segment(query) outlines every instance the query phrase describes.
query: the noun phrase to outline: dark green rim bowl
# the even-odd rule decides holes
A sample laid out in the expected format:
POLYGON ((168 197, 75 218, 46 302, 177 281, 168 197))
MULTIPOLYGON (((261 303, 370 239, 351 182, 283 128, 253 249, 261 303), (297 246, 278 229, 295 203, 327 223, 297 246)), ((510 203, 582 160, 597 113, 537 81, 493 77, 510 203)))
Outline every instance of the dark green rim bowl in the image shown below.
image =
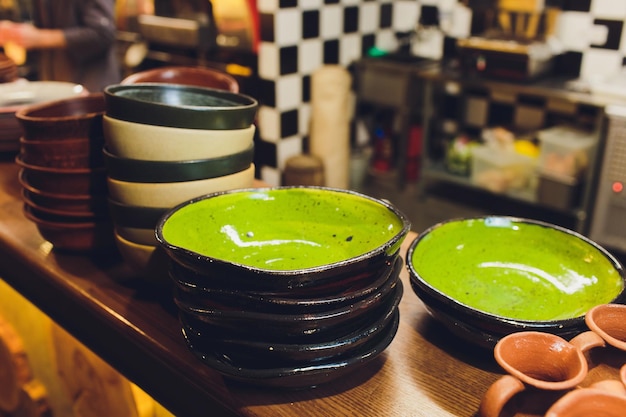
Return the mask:
POLYGON ((107 86, 104 91, 107 115, 117 119, 144 124, 193 129, 222 130, 243 129, 248 127, 254 122, 258 105, 258 101, 250 96, 212 88, 161 83, 141 83, 128 85, 116 84, 107 86))
POLYGON ((114 179, 123 181, 147 183, 161 183, 191 181, 220 177, 242 171, 248 168, 253 161, 254 155, 254 143, 249 148, 241 152, 216 158, 178 161, 164 161, 142 160, 125 158, 114 155, 105 146, 103 150, 105 164, 108 176, 114 179))
POLYGON ((167 207, 161 208, 134 206, 122 203, 109 198, 108 200, 110 216, 114 224, 124 227, 129 227, 145 229, 155 229, 157 223, 161 216, 169 210, 167 207))

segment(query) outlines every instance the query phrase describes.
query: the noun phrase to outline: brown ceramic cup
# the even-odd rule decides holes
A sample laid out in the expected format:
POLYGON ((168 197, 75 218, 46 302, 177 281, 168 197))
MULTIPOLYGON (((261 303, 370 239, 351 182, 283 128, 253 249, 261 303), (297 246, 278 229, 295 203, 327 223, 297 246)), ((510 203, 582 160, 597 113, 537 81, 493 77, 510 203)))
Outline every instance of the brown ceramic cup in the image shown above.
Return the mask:
MULTIPOLYGON (((626 352, 626 329, 623 324, 626 320, 626 305, 616 304, 603 304, 590 309, 584 318, 590 330, 578 335, 568 342, 560 337, 548 333, 536 332, 521 332, 510 334, 499 341, 494 350, 494 356, 501 367, 509 373, 492 384, 484 396, 478 413, 482 417, 497 417, 507 402, 515 395, 530 386, 543 390, 567 390, 575 387, 584 380, 588 372, 588 364, 584 353, 593 348, 610 345, 626 352)), ((626 383, 626 365, 621 371, 622 383, 626 383)), ((576 395, 586 396, 590 394, 585 393, 576 395)), ((604 395, 606 390, 598 390, 604 395)))
POLYGON ((626 407, 626 365, 621 367, 620 376, 620 380, 605 380, 596 383, 587 388, 582 388, 574 390, 568 393, 555 402, 546 413, 544 417, 581 417, 594 416, 617 417, 623 417, 626 407))
POLYGON ((524 390, 529 386, 544 390, 566 390, 574 387, 584 380, 588 372, 588 364, 582 349, 578 346, 558 336, 548 333, 532 331, 513 333, 504 337, 495 346, 494 355, 499 365, 509 374, 502 377, 490 386, 484 396, 479 409, 479 417, 498 417, 506 403, 515 395, 524 390))

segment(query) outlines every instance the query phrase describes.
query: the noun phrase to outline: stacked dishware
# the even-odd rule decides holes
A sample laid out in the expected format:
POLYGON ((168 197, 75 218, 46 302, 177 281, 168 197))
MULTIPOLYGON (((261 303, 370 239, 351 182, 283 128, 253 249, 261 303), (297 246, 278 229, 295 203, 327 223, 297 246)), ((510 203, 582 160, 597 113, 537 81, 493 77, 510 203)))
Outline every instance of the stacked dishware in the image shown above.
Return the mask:
POLYGON ((27 106, 87 94, 87 91, 80 85, 68 82, 52 81, 29 81, 25 79, 17 79, 10 82, 0 83, 0 152, 12 152, 17 153, 20 148, 19 139, 22 135, 22 130, 20 124, 15 116, 16 112, 27 106))
POLYGON ((107 182, 110 212, 115 226, 116 243, 124 259, 143 276, 158 281, 168 280, 163 265, 166 258, 159 249, 155 236, 156 224, 161 215, 178 204, 192 198, 217 191, 252 187, 254 179, 254 120, 258 103, 251 97, 218 89, 162 83, 113 84, 105 89, 106 113, 103 118, 105 140, 104 157, 108 175, 107 182))
POLYGON ((102 122, 105 106, 102 92, 47 102, 22 108, 15 114, 24 132, 19 141, 20 149, 15 162, 20 166, 19 181, 22 187, 25 215, 36 224, 42 236, 51 243, 56 250, 91 251, 114 248, 112 224, 109 217, 107 201, 106 172, 102 155, 104 141, 102 122))
POLYGON ((399 275, 404 265, 398 250, 410 227, 407 218, 389 203, 351 191, 308 186, 223 191, 189 200, 168 211, 159 221, 156 230, 157 239, 170 260, 170 278, 174 284, 174 300, 178 308, 182 330, 190 350, 204 363, 228 378, 248 383, 288 388, 299 388, 317 386, 354 370, 375 358, 390 344, 396 333, 399 321, 398 307, 403 291, 399 275))

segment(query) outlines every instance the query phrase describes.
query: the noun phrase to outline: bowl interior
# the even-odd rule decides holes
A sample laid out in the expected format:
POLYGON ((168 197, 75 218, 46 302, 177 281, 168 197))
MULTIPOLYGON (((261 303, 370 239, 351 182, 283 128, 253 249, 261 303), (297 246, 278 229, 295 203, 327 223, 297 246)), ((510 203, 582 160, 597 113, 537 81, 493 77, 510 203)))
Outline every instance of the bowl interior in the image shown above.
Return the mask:
POLYGON ((131 84, 108 87, 107 91, 111 94, 116 96, 141 102, 173 106, 219 108, 232 108, 245 106, 256 105, 256 102, 244 95, 227 92, 222 90, 200 87, 175 84, 147 83, 142 83, 138 84, 131 84))
POLYGON ((395 253, 401 243, 401 239, 408 231, 409 223, 405 216, 389 204, 354 192, 317 187, 280 187, 276 188, 239 190, 213 194, 189 201, 173 209, 157 224, 157 239, 171 250, 182 250, 198 255, 255 269, 289 271, 320 267, 366 256, 375 252, 395 253))
POLYGON ((505 319, 536 322, 565 320, 582 317, 592 306, 616 300, 624 291, 624 272, 619 262, 600 246, 575 232, 542 222, 508 217, 489 216, 477 218, 451 220, 434 226, 423 233, 412 243, 407 254, 407 260, 412 282, 431 297, 467 312, 478 312, 505 319))

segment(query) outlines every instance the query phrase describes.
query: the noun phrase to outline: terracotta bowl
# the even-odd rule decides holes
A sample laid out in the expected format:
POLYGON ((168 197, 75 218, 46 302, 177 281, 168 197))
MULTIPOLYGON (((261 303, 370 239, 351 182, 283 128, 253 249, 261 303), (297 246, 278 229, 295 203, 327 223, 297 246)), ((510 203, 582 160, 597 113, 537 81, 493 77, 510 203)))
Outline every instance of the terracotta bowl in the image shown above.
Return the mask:
POLYGON ((455 219, 435 225, 418 236, 410 245, 406 259, 412 288, 435 318, 456 334, 479 345, 491 348, 503 337, 513 332, 530 330, 552 333, 568 340, 585 330, 585 313, 593 306, 610 302, 623 303, 626 299, 625 288, 626 278, 621 264, 606 250, 587 238, 573 231, 539 221, 501 216, 487 216, 467 219, 455 219))
POLYGON ((197 158, 188 160, 172 161, 151 161, 125 158, 113 155, 106 147, 103 151, 105 163, 109 177, 117 180, 144 183, 165 183, 201 180, 226 176, 245 170, 251 166, 254 156, 254 148, 253 144, 244 151, 216 158, 203 159, 197 158))
POLYGON ((25 216, 35 224, 41 235, 44 239, 50 242, 55 250, 73 252, 91 252, 108 251, 115 248, 113 237, 113 225, 109 220, 77 221, 66 222, 60 221, 53 221, 40 218, 31 211, 27 205, 24 209, 25 216))
POLYGON ((210 68, 204 67, 171 66, 157 68, 141 71, 130 75, 121 81, 121 84, 152 83, 166 83, 205 87, 229 91, 235 93, 239 93, 239 85, 235 78, 225 72, 210 68))
POLYGON ((28 184, 22 181, 20 175, 20 183, 22 187, 23 198, 28 200, 41 207, 45 207, 49 209, 67 213, 80 212, 89 212, 96 216, 103 216, 108 213, 108 208, 107 197, 105 194, 95 195, 87 194, 83 195, 77 194, 63 194, 45 193, 32 187, 28 184))
POLYGON ((98 168, 104 167, 104 160, 102 150, 104 143, 104 139, 101 137, 97 138, 82 138, 58 140, 25 140, 21 137, 19 141, 20 145, 21 160, 26 164, 44 167, 67 169, 84 168, 98 168))
POLYGON ((87 95, 46 102, 25 107, 16 112, 16 117, 23 129, 23 139, 36 141, 45 140, 58 140, 84 138, 99 141, 103 140, 102 123, 102 116, 105 110, 105 101, 102 93, 94 93, 87 95))
POLYGON ((105 168, 95 169, 88 168, 78 169, 63 169, 57 168, 41 167, 24 163, 18 155, 15 162, 21 167, 20 174, 21 182, 44 193, 49 194, 78 195, 100 195, 107 192, 107 174, 105 168))
POLYGON ((172 260, 223 286, 264 291, 313 291, 317 288, 361 275, 367 280, 392 263, 410 227, 409 219, 391 204, 356 192, 320 187, 277 187, 260 189, 234 190, 210 194, 187 201, 175 207, 159 220, 156 230, 157 239, 172 260))
POLYGON ((16 151, 20 149, 19 139, 22 135, 23 131, 19 121, 15 118, 15 113, 24 107, 48 101, 57 100, 65 98, 79 96, 87 94, 87 91, 81 86, 73 83, 49 81, 30 81, 23 79, 19 79, 12 82, 0 84, 0 151, 16 151))
POLYGON ((74 210, 70 211, 38 204, 33 201, 27 191, 23 189, 23 198, 24 202, 29 208, 30 213, 43 220, 48 220, 54 222, 62 222, 66 223, 91 221, 109 219, 109 213, 106 211, 96 211, 86 210, 82 211, 74 210))
POLYGON ((106 144, 110 152, 120 157, 132 159, 156 161, 175 161, 221 157, 244 151, 253 145, 256 128, 254 124, 241 129, 221 130, 187 129, 136 123, 118 119, 105 115, 103 119, 103 126, 106 144))
POLYGON ((106 102, 106 114, 114 118, 144 124, 193 129, 217 130, 244 129, 253 124, 258 106, 257 100, 247 95, 221 90, 202 87, 155 83, 123 84, 107 86, 104 91, 106 102))

